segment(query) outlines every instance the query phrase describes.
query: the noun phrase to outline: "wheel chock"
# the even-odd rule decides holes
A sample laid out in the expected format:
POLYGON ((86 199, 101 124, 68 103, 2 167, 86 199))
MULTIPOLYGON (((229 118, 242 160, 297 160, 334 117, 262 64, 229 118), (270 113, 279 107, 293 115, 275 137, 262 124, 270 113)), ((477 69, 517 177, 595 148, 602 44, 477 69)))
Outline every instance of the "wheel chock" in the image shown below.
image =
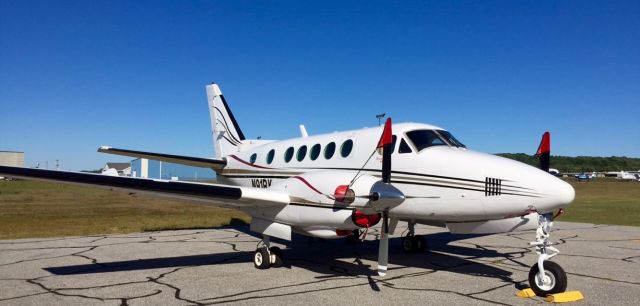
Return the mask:
POLYGON ((580 300, 584 298, 581 292, 579 291, 568 291, 570 292, 566 292, 549 295, 545 298, 545 301, 555 303, 559 303, 574 302, 580 300))
POLYGON ((522 290, 521 290, 515 294, 519 297, 524 298, 528 298, 535 297, 536 295, 531 288, 527 288, 522 290))

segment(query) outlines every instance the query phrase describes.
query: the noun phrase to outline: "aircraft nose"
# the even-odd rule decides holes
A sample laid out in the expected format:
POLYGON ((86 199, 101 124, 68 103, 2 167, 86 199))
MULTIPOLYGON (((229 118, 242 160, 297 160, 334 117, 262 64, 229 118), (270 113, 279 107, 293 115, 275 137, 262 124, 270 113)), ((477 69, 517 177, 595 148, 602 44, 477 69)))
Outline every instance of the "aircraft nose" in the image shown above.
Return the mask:
POLYGON ((553 195, 554 199, 559 205, 563 207, 569 205, 575 198, 575 191, 573 187, 568 183, 562 180, 558 179, 559 183, 557 183, 554 189, 553 195))

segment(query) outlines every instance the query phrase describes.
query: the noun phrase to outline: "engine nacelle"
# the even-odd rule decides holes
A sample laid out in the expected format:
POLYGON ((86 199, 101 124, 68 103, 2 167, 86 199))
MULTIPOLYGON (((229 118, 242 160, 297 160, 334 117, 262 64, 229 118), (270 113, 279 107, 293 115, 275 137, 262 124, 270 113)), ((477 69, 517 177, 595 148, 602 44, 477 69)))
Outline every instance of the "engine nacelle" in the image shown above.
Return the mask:
POLYGON ((366 214, 360 210, 356 209, 353 212, 352 216, 352 220, 358 227, 367 228, 376 225, 381 219, 381 214, 379 213, 370 214, 366 214))
POLYGON ((353 230, 347 229, 336 229, 328 227, 318 226, 313 226, 315 227, 294 228, 294 232, 304 235, 314 237, 326 239, 337 239, 345 237, 351 235, 353 230))

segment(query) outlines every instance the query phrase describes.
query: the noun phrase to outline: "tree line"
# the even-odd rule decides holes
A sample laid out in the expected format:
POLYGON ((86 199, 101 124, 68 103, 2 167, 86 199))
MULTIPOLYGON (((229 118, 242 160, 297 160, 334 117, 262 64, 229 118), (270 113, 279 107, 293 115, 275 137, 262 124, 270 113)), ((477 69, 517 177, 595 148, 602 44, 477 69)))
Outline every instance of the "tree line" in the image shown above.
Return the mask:
MULTIPOLYGON (((585 172, 590 172, 594 171, 598 172, 619 171, 623 170, 628 171, 636 171, 640 170, 640 158, 620 157, 616 156, 606 157, 580 156, 575 157, 563 156, 553 156, 552 154, 550 161, 550 167, 557 169, 562 173, 585 172)), ((534 156, 523 153, 500 153, 496 155, 508 158, 529 164, 537 167, 539 164, 538 158, 534 156)))

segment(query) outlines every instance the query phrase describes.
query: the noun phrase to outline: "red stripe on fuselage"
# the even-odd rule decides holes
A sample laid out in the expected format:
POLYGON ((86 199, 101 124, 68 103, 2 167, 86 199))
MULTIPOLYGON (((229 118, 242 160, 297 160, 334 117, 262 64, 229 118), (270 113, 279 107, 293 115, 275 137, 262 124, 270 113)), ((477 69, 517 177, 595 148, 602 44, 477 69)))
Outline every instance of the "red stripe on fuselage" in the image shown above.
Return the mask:
POLYGON ((252 164, 246 161, 245 161, 234 155, 231 155, 229 156, 236 160, 246 165, 257 168, 262 169, 274 169, 272 168, 266 167, 252 164))

